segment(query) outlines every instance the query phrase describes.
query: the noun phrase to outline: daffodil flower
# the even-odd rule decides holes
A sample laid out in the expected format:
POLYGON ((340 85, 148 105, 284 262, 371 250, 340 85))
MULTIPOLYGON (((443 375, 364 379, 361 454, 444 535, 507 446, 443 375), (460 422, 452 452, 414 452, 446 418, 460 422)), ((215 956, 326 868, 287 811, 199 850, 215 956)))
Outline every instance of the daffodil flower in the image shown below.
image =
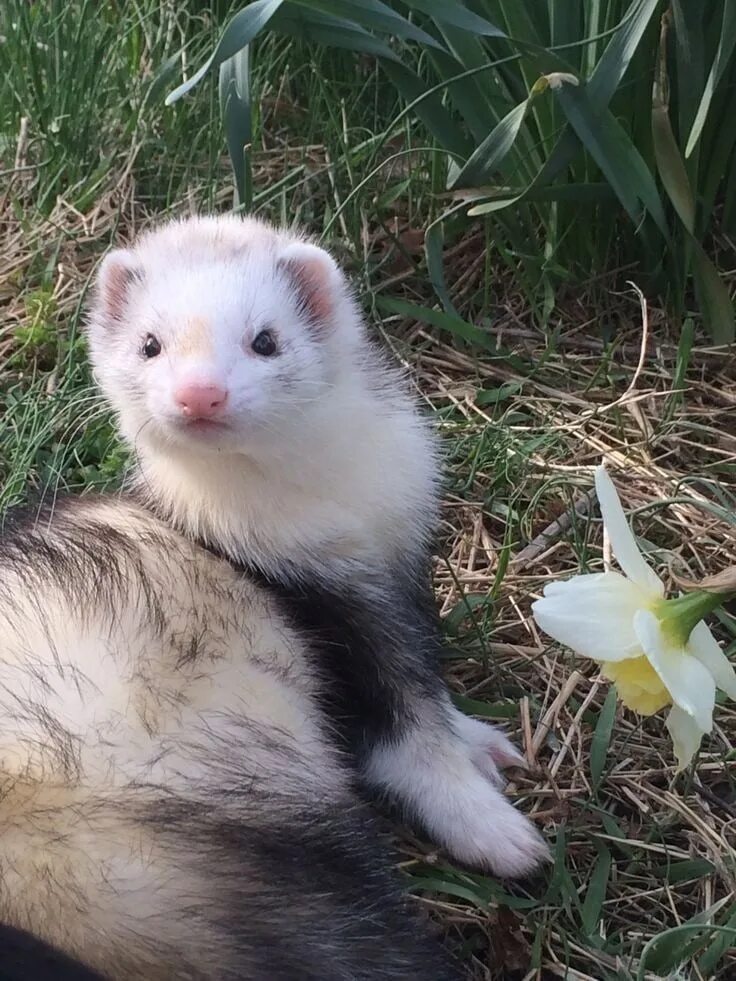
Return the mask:
POLYGON ((666 724, 671 736, 680 769, 684 768, 696 753, 703 735, 712 731, 716 687, 736 700, 736 672, 701 618, 721 604, 728 594, 696 592, 666 601, 664 583, 647 564, 634 539, 612 481, 602 466, 595 472, 595 485, 604 523, 614 555, 625 575, 610 570, 601 574, 579 575, 565 581, 548 584, 531 609, 538 626, 553 638, 581 655, 599 662, 602 674, 614 683, 624 705, 647 717, 671 705, 666 724))

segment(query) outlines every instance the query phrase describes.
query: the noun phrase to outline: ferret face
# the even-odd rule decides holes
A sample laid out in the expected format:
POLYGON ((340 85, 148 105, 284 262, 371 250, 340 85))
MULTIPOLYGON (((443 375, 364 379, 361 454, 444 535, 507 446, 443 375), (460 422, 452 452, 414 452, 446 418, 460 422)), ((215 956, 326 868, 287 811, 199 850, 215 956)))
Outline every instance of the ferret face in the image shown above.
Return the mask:
POLYGON ((164 447, 183 444, 200 451, 244 451, 284 440, 314 408, 327 402, 332 384, 360 329, 341 275, 330 256, 322 250, 252 220, 209 218, 174 223, 143 237, 132 249, 111 252, 101 266, 89 327, 92 361, 102 390, 117 411, 124 435, 133 443, 141 439, 164 447))

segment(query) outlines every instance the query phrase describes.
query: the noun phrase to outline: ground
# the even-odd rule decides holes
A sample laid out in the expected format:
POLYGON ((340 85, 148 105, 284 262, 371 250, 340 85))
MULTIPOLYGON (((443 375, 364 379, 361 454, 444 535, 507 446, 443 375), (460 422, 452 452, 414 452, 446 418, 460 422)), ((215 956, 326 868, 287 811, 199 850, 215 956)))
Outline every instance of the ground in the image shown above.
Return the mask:
MULTIPOLYGON (((423 233, 436 211, 434 157, 421 149, 389 159, 422 143, 407 122, 382 134, 395 109, 373 65, 303 52, 275 42, 261 50, 254 87, 260 107, 254 161, 255 206, 259 213, 302 222, 324 238, 353 277, 371 322, 411 376, 445 439, 447 484, 434 581, 448 639, 447 678, 464 710, 505 725, 525 752, 531 770, 514 772, 508 790, 550 840, 555 862, 531 882, 513 885, 458 868, 398 827, 408 885, 476 979, 704 979, 734 977, 733 933, 680 926, 703 923, 736 928, 736 709, 724 702, 695 766, 678 777, 662 714, 644 721, 616 706, 597 670, 538 634, 529 607, 549 580, 603 568, 602 529, 591 488, 593 468, 605 459, 646 553, 673 590, 676 576, 696 578, 736 563, 736 358, 708 346, 696 323, 679 330, 653 300, 646 302, 616 272, 561 292, 544 330, 484 226, 461 223, 449 235, 443 258, 456 315, 442 314, 423 261, 423 233)), ((158 22, 150 11, 124 30, 113 19, 67 24, 62 4, 50 4, 57 11, 34 49, 0 43, 0 152, 0 237, 0 509, 36 495, 116 486, 125 468, 126 457, 91 387, 79 323, 94 264, 105 249, 166 214, 231 207, 232 192, 211 85, 174 109, 165 109, 151 80, 187 26, 171 7, 158 22)), ((734 609, 711 618, 725 649, 736 650, 734 609)))

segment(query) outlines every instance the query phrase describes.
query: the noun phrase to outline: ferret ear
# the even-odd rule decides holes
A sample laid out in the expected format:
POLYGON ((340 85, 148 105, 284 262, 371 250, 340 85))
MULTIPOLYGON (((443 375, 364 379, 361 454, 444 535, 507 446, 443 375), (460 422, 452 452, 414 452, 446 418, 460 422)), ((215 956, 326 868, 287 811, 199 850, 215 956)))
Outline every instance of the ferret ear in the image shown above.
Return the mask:
POLYGON ((312 326, 319 331, 329 329, 334 323, 338 302, 344 287, 342 274, 331 256, 319 247, 304 242, 296 242, 285 247, 278 255, 277 267, 285 273, 298 296, 300 305, 312 326))
POLYGON ((121 319, 129 296, 132 283, 143 280, 143 273, 133 253, 124 249, 116 249, 107 254, 100 267, 97 277, 97 305, 103 319, 116 321, 121 319))

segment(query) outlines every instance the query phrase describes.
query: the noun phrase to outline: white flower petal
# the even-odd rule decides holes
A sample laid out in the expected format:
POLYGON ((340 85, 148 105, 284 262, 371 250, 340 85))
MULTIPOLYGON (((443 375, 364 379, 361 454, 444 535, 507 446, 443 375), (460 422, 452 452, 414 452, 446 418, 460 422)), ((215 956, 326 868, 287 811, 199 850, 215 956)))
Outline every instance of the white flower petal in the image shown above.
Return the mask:
POLYGON ((638 610, 634 617, 634 628, 648 659, 670 693, 674 703, 691 716, 703 732, 710 732, 712 728, 712 715, 715 702, 715 682, 709 671, 700 661, 683 650, 671 647, 662 631, 660 622, 654 614, 647 610, 638 610))
POLYGON ((617 661, 641 655, 641 647, 633 627, 634 615, 648 599, 636 585, 615 572, 601 574, 579 575, 565 581, 547 584, 541 599, 532 604, 532 613, 539 627, 551 637, 585 657, 600 661, 617 661))
POLYGON ((666 726, 672 739, 675 753, 678 760, 678 771, 683 770, 690 762, 697 751, 704 734, 694 719, 677 705, 673 705, 666 720, 666 726))
POLYGON ((626 576, 653 596, 659 598, 664 596, 664 584, 645 561, 631 531, 614 485, 605 468, 601 466, 595 470, 595 486, 602 516, 611 544, 613 553, 626 576))
POLYGON ((687 646, 689 650, 708 670, 715 680, 717 687, 726 693, 731 699, 736 699, 736 672, 733 665, 717 643, 710 630, 704 621, 700 621, 693 630, 690 635, 687 646))

